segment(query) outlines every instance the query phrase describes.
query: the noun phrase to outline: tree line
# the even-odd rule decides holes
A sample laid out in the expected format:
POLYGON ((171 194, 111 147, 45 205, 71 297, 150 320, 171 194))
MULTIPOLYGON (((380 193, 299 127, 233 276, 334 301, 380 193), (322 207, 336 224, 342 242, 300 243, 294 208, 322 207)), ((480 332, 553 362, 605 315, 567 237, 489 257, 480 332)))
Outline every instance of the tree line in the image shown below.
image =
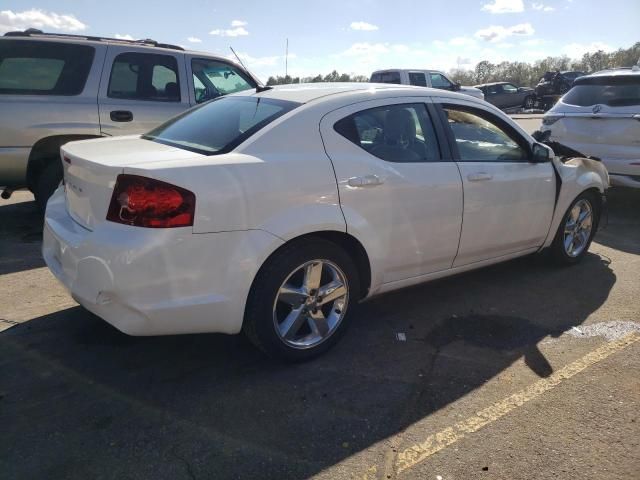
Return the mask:
MULTIPOLYGON (((472 69, 454 69, 448 72, 449 78, 463 85, 474 85, 497 81, 511 82, 519 86, 535 86, 546 71, 567 70, 573 70, 589 73, 609 68, 622 67, 631 67, 640 61, 640 42, 636 42, 632 47, 608 53, 601 50, 584 54, 580 60, 573 60, 566 56, 549 57, 532 63, 507 61, 495 64, 485 60, 480 62, 472 69)), ((275 85, 297 83, 335 82, 367 82, 369 77, 361 75, 340 74, 335 70, 329 74, 306 77, 276 76, 269 77, 266 85, 275 85)))

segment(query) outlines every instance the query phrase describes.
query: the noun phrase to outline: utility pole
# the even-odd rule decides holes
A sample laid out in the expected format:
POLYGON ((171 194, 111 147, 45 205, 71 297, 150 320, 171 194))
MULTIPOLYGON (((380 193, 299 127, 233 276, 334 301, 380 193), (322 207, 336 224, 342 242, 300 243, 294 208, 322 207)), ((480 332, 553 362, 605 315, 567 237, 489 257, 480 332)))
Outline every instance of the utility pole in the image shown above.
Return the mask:
POLYGON ((285 81, 288 75, 288 37, 286 40, 285 59, 285 81))

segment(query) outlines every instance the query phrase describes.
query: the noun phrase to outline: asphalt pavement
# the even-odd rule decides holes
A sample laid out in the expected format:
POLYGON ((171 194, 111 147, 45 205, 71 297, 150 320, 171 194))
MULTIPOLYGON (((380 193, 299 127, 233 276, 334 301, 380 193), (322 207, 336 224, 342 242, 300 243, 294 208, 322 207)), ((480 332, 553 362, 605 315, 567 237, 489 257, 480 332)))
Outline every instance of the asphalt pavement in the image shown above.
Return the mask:
POLYGON ((287 365, 266 358, 241 336, 202 335, 144 338, 126 336, 75 304, 44 266, 40 256, 41 220, 30 195, 21 191, 0 205, 0 478, 13 479, 389 479, 639 479, 640 462, 640 191, 610 190, 610 225, 598 234, 583 264, 560 269, 540 254, 378 297, 361 305, 345 338, 327 355, 305 364, 287 365))

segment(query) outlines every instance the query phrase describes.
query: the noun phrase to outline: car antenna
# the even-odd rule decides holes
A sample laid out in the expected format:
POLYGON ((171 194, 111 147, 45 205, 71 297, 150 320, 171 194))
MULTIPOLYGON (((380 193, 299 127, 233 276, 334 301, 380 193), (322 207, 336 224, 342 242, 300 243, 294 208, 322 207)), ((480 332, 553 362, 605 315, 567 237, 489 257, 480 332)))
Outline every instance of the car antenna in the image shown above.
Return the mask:
MULTIPOLYGON (((265 91, 270 90, 274 87, 270 86, 266 86, 260 82, 256 87, 256 93, 260 93, 265 91)), ((230 49, 238 61, 246 71, 248 71, 247 67, 244 64, 239 56, 231 46, 230 45, 230 49)))

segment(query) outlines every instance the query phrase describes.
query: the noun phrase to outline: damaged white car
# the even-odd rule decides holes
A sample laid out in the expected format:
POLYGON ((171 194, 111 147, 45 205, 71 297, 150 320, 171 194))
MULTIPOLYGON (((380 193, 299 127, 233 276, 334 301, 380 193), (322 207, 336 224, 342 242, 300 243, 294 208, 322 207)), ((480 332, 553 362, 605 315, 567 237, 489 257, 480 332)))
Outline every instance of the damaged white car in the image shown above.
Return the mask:
POLYGON ((64 183, 50 200, 46 212, 43 252, 47 265, 80 304, 131 336, 208 332, 239 333, 242 329, 257 346, 271 355, 290 360, 308 359, 332 347, 344 332, 357 302, 381 293, 548 249, 559 262, 572 265, 584 257, 598 226, 609 176, 600 162, 583 159, 562 162, 550 148, 536 141, 495 107, 469 96, 426 88, 359 84, 317 84, 262 88, 214 100, 177 117, 145 135, 72 142, 62 148, 64 183))

